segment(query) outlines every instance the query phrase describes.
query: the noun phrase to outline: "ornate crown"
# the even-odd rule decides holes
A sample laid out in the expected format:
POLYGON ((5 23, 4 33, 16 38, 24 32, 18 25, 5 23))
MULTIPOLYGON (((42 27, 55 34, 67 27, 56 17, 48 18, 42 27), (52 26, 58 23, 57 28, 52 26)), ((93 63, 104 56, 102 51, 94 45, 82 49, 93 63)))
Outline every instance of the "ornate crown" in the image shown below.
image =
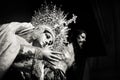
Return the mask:
POLYGON ((52 49, 59 51, 62 51, 65 45, 64 43, 68 43, 67 40, 68 34, 67 36, 68 30, 69 30, 68 25, 74 21, 74 23, 75 23, 77 16, 74 15, 74 13, 72 19, 68 20, 65 18, 67 18, 67 14, 64 14, 64 10, 63 12, 60 8, 58 8, 54 5, 44 5, 37 11, 39 12, 35 12, 35 14, 32 18, 31 24, 32 23, 37 29, 38 25, 49 25, 48 28, 49 26, 52 30, 54 34, 55 38, 55 40, 53 44, 52 49))

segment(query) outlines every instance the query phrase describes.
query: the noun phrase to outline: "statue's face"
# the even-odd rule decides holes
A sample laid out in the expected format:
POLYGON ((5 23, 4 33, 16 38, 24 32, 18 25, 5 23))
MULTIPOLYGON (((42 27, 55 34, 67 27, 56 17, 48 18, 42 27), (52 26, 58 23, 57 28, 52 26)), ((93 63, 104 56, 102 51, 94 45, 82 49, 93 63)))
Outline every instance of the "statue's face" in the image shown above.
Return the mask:
POLYGON ((48 29, 49 27, 45 25, 40 25, 40 28, 43 29, 42 32, 39 33, 39 29, 37 34, 37 30, 35 33, 36 33, 37 36, 38 34, 37 39, 37 40, 38 43, 35 44, 35 45, 40 47, 43 48, 41 47, 51 46, 53 43, 54 38, 52 32, 52 30, 48 29), (39 44, 38 46, 38 44, 39 42, 39 44))
POLYGON ((43 47, 47 46, 51 46, 53 43, 53 37, 51 33, 49 31, 45 30, 41 35, 39 39, 40 45, 43 47))
POLYGON ((84 33, 82 33, 78 35, 77 40, 78 43, 81 48, 83 44, 86 40, 86 34, 84 33))

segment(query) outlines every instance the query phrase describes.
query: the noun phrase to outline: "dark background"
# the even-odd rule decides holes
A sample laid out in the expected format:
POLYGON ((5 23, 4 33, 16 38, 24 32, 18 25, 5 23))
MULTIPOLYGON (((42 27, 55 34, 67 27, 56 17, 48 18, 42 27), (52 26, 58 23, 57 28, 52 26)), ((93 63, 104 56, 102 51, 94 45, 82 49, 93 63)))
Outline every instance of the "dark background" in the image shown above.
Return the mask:
MULTIPOLYGON (((120 2, 116 0, 111 1, 103 0, 81 0, 83 1, 75 0, 50 0, 52 1, 46 0, 47 3, 53 2, 53 4, 55 4, 59 6, 62 5, 61 7, 67 14, 69 11, 68 17, 71 18, 73 13, 78 16, 76 23, 77 24, 72 24, 69 26, 73 29, 70 31, 74 34, 76 30, 80 29, 86 31, 87 35, 87 37, 85 45, 83 48, 82 53, 78 53, 85 57, 85 60, 82 62, 86 64, 80 64, 85 68, 81 68, 86 70, 81 74, 84 74, 83 77, 84 80, 102 80, 106 79, 113 80, 119 80, 120 78, 120 53, 120 8, 120 2)), ((35 0, 28 0, 21 1, 23 0, 16 1, 18 0, 9 2, 8 1, 0 2, 1 3, 0 8, 0 24, 2 24, 15 21, 22 22, 30 22, 33 15, 34 15, 34 11, 39 9, 41 4, 45 3, 44 2, 44 0, 39 0, 41 1, 35 0)))

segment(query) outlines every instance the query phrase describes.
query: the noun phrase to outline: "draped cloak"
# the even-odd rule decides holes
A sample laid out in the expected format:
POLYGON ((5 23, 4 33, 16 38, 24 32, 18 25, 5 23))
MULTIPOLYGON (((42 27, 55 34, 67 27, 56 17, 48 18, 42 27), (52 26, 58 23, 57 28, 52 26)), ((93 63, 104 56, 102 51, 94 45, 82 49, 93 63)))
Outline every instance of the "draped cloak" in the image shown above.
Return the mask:
POLYGON ((10 23, 4 24, 0 26, 0 65, 1 69, 0 67, 0 72, 5 71, 10 67, 16 57, 19 52, 20 48, 20 44, 22 43, 23 44, 28 44, 25 39, 24 39, 21 37, 15 34, 18 32, 27 31, 34 29, 33 28, 35 27, 31 26, 26 26, 31 24, 29 23, 25 23, 27 22, 22 23, 16 22, 12 22, 10 23))

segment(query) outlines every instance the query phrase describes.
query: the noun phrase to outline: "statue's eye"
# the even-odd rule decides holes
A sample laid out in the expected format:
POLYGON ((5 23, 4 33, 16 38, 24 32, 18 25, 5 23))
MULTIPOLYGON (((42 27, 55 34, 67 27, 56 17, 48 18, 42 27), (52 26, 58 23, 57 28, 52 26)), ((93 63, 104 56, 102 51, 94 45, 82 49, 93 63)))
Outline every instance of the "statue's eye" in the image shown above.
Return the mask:
POLYGON ((45 34, 47 39, 50 39, 51 35, 50 37, 50 34, 47 33, 45 34))

